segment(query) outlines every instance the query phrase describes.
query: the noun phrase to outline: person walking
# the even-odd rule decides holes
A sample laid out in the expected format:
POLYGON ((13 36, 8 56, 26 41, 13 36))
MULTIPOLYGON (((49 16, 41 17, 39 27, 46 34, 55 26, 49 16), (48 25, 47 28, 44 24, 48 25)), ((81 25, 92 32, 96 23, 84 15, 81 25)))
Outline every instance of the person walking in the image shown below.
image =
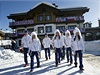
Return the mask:
POLYGON ((36 33, 34 32, 32 32, 31 35, 32 39, 31 37, 31 43, 29 47, 29 53, 31 60, 30 68, 31 68, 30 72, 32 72, 34 69, 34 56, 36 56, 37 64, 37 68, 40 67, 39 53, 41 49, 41 44, 39 38, 38 38, 36 33))
POLYGON ((61 37, 62 45, 63 45, 61 49, 61 60, 64 60, 65 58, 65 42, 64 44, 65 39, 64 41, 65 37, 63 31, 59 31, 61 32, 61 37))
POLYGON ((71 65, 73 61, 72 58, 72 51, 71 47, 72 43, 72 38, 69 30, 68 29, 65 33, 65 40, 66 50, 67 62, 68 63, 70 59, 70 63, 71 65))
POLYGON ((57 30, 59 29, 55 30, 54 36, 52 40, 54 42, 52 42, 54 46, 55 50, 55 62, 57 68, 58 64, 59 62, 60 64, 61 51, 62 45, 63 47, 61 39, 61 34, 59 30, 57 30))
POLYGON ((50 50, 51 40, 48 36, 48 34, 45 34, 45 38, 44 38, 42 43, 45 50, 45 57, 47 61, 49 57, 50 60, 51 59, 50 56, 50 50))
POLYGON ((82 53, 85 51, 83 38, 82 37, 80 30, 76 27, 76 29, 75 27, 73 34, 74 32, 73 42, 74 54, 74 58, 75 64, 74 62, 76 68, 77 66, 77 53, 79 56, 79 63, 80 65, 79 66, 80 70, 84 70, 83 67, 82 53))
POLYGON ((21 42, 23 50, 24 50, 24 60, 25 64, 24 67, 28 66, 27 54, 29 49, 30 42, 31 36, 29 35, 27 30, 24 31, 25 34, 22 38, 21 42))

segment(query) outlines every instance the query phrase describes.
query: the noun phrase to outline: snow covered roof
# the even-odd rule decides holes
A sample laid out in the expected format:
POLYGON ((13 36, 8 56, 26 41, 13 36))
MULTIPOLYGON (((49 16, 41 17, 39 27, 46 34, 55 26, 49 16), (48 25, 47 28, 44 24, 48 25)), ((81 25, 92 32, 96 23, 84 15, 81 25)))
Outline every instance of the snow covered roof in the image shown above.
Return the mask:
MULTIPOLYGON (((52 3, 46 2, 41 2, 37 4, 31 9, 33 9, 42 4, 48 5, 55 8, 55 7, 52 3)), ((26 15, 27 13, 27 11, 22 11, 24 12, 17 12, 13 14, 10 14, 10 16, 14 16, 17 15, 15 16, 20 15, 26 15)))
POLYGON ((6 30, 7 31, 1 30, 3 33, 14 33, 12 31, 6 30))
POLYGON ((22 11, 24 12, 17 12, 9 15, 12 16, 15 15, 13 16, 18 15, 26 15, 27 13, 27 11, 22 11))
POLYGON ((90 8, 84 7, 73 7, 71 8, 60 8, 61 11, 68 11, 79 10, 85 10, 90 8))
POLYGON ((55 7, 52 3, 46 2, 41 2, 37 4, 31 9, 33 9, 42 4, 48 5, 55 8, 55 7))

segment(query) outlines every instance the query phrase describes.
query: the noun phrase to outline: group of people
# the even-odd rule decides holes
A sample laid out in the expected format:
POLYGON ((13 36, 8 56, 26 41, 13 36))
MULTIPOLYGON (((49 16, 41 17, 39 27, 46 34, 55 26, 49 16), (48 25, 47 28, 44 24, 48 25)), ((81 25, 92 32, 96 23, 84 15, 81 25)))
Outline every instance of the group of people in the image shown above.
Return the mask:
MULTIPOLYGON (((84 42, 80 31, 76 26, 73 32, 74 34, 72 38, 70 31, 68 29, 65 33, 65 35, 62 33, 64 32, 62 32, 57 29, 55 30, 54 35, 51 40, 48 35, 49 34, 45 34, 45 36, 42 42, 43 46, 45 50, 45 56, 46 60, 51 59, 53 59, 50 56, 50 45, 54 48, 55 56, 55 65, 57 68, 58 64, 62 61, 61 60, 65 59, 65 56, 66 54, 67 62, 68 63, 72 64, 73 62, 72 54, 72 50, 73 50, 74 56, 74 63, 76 68, 77 66, 77 53, 79 57, 79 65, 80 63, 79 68, 80 70, 84 70, 83 67, 82 58, 82 54, 84 51, 84 42)), ((31 36, 29 35, 27 30, 25 30, 25 34, 22 38, 22 45, 24 52, 24 60, 25 64, 24 67, 28 66, 27 55, 27 53, 29 53, 31 60, 30 68, 31 68, 30 72, 32 72, 34 69, 34 56, 36 56, 37 64, 37 68, 40 67, 40 60, 39 55, 41 51, 41 43, 38 37, 37 38, 37 34, 34 32, 31 33, 31 36)))

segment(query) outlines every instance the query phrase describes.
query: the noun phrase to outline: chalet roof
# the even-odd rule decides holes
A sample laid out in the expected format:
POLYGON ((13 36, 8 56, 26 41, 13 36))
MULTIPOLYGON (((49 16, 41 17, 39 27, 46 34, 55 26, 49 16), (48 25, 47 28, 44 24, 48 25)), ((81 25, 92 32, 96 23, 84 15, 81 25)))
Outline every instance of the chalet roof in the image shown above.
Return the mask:
POLYGON ((42 4, 48 6, 52 7, 52 8, 62 11, 60 12, 67 11, 75 11, 73 10, 82 11, 80 10, 88 11, 90 9, 86 7, 79 7, 67 8, 59 8, 55 6, 56 5, 51 3, 45 2, 41 2, 39 3, 33 7, 33 8, 26 12, 17 13, 11 14, 8 16, 6 16, 10 19, 12 17, 17 16, 21 16, 29 14, 27 13, 29 12, 37 7, 42 4))
POLYGON ((86 10, 90 8, 84 7, 73 7, 71 8, 60 8, 61 11, 74 11, 77 10, 75 11, 80 10, 86 10))
POLYGON ((18 12, 20 13, 15 13, 8 15, 11 16, 15 16, 26 15, 28 13, 26 12, 18 12))
POLYGON ((6 30, 5 31, 3 30, 0 31, 6 34, 7 33, 14 33, 12 31, 6 30))
POLYGON ((3 33, 0 29, 0 36, 4 36, 5 35, 4 32, 3 33))

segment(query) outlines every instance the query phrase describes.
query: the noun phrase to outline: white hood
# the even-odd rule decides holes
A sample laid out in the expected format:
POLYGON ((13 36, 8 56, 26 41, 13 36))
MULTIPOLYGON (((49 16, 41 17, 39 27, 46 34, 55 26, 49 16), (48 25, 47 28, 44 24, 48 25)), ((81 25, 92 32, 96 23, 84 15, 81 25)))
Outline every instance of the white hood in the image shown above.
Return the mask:
POLYGON ((58 39, 54 39, 56 35, 56 32, 58 32, 61 38, 61 34, 59 30, 57 28, 54 33, 54 35, 52 41, 54 47, 57 48, 62 48, 63 47, 63 43, 60 37, 59 41, 58 39))
POLYGON ((37 36, 36 32, 32 32, 31 34, 31 38, 34 34, 36 38, 38 41, 39 39, 37 36))
POLYGON ((65 33, 65 36, 68 32, 69 36, 67 37, 71 38, 71 34, 69 30, 68 29, 65 33))
POLYGON ((79 35, 81 39, 82 37, 81 33, 79 29, 80 28, 75 27, 74 32, 73 30, 74 35, 74 39, 75 37, 77 32, 79 32, 79 35))
POLYGON ((30 48, 29 46, 30 50, 35 51, 40 51, 41 49, 41 44, 39 38, 37 36, 36 32, 32 32, 31 35, 31 39, 34 34, 36 38, 36 39, 33 40, 35 41, 31 40, 31 41, 30 48))
POLYGON ((59 30, 57 28, 54 33, 54 37, 56 34, 57 31, 61 37, 61 34, 59 30))

